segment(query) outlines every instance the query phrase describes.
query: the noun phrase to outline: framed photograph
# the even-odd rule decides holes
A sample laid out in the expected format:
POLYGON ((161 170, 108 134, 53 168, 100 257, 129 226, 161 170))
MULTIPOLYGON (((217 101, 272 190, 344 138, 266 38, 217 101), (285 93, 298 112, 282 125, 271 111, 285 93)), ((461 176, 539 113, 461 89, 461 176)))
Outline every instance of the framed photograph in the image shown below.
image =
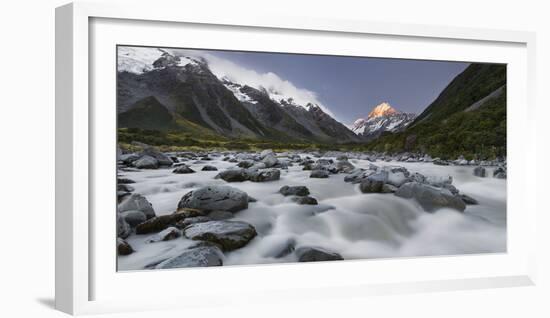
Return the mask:
POLYGON ((227 16, 215 10, 207 16, 193 15, 195 11, 78 3, 56 9, 56 309, 73 314, 255 302, 259 303, 411 292, 533 285, 535 216, 534 194, 526 189, 535 171, 529 160, 534 153, 534 35, 528 32, 481 30, 359 21, 305 20, 276 16, 227 16))

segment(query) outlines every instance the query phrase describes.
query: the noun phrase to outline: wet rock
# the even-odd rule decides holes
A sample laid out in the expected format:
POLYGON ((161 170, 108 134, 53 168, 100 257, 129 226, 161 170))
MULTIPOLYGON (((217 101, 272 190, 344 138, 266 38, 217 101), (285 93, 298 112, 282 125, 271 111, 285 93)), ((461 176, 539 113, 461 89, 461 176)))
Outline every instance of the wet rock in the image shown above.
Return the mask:
POLYGON ((344 182, 349 182, 354 184, 359 183, 363 180, 368 177, 368 175, 372 174, 372 171, 369 171, 359 168, 353 171, 349 174, 344 177, 344 182))
POLYGON ((359 188, 362 193, 381 193, 383 189, 384 183, 383 181, 377 179, 373 179, 367 178, 361 182, 359 188))
POLYGON ((117 249, 118 255, 128 255, 133 253, 134 251, 132 247, 123 239, 119 237, 118 239, 117 237, 117 249))
POLYGON ((233 214, 231 212, 223 211, 212 211, 207 215, 209 219, 216 221, 221 220, 225 220, 233 218, 233 214))
POLYGON ((249 168, 251 167, 256 163, 252 160, 244 160, 240 162, 239 162, 237 166, 241 168, 249 168))
POLYGON ((266 169, 258 171, 255 171, 248 173, 248 177, 250 181, 257 182, 262 182, 279 180, 280 178, 280 170, 273 168, 269 169, 266 169))
POLYGON ((206 165, 200 170, 205 171, 218 171, 218 169, 214 166, 210 165, 206 165))
POLYGON ((168 227, 160 232, 147 238, 145 241, 147 243, 152 243, 156 242, 172 240, 177 238, 181 236, 181 234, 180 230, 175 227, 168 227))
POLYGON ((145 155, 133 162, 133 164, 136 168, 143 169, 157 169, 159 166, 159 162, 153 157, 145 155))
POLYGON ((266 165, 264 166, 267 168, 269 168, 275 166, 278 162, 278 161, 277 157, 273 154, 269 154, 264 157, 263 158, 261 162, 266 165))
POLYGON ((224 257, 222 252, 217 246, 197 246, 187 250, 175 257, 166 260, 162 262, 155 267, 157 269, 170 269, 175 268, 198 267, 219 266, 223 265, 223 259, 224 257))
POLYGON ((426 184, 422 184, 415 182, 410 182, 402 185, 394 195, 405 198, 414 198, 423 208, 425 211, 432 212, 440 208, 452 208, 462 212, 465 208, 465 202, 457 195, 453 195, 448 189, 431 186, 426 184))
POLYGON ((395 186, 390 184, 385 184, 382 186, 381 193, 395 193, 398 189, 399 188, 395 186))
POLYGON ((479 166, 475 168, 474 168, 473 172, 474 176, 481 177, 486 177, 487 173, 485 168, 480 166, 479 166))
POLYGON ((387 183, 396 187, 400 187, 400 186, 408 181, 408 179, 404 172, 400 171, 395 171, 397 172, 390 172, 388 173, 386 183, 387 183))
POLYGON ((498 167, 493 170, 493 177, 501 179, 506 179, 506 169, 502 167, 498 167))
POLYGON ((479 202, 475 199, 465 194, 459 194, 460 198, 464 201, 465 204, 470 205, 477 205, 478 203, 479 202))
POLYGON ((122 154, 119 158, 119 160, 123 162, 124 164, 129 165, 140 158, 140 156, 136 154, 132 153, 133 154, 122 154))
POLYGON ((117 180, 117 184, 131 184, 135 183, 135 181, 127 178, 118 178, 117 180))
MULTIPOLYGON (((181 221, 180 221, 175 225, 179 228, 184 229, 188 226, 192 224, 206 222, 213 220, 209 217, 205 216, 195 216, 197 217, 192 217, 186 218, 181 221)), ((228 213, 232 214, 229 212, 228 212, 228 213)))
POLYGON ((327 178, 329 177, 329 173, 327 171, 323 170, 313 170, 310 175, 310 178, 327 178))
POLYGON ((186 174, 195 173, 195 171, 188 166, 184 164, 182 165, 180 165, 173 170, 172 172, 178 174, 186 174))
POLYGON ((301 247, 296 249, 295 253, 297 256, 299 262, 307 262, 322 261, 326 261, 343 260, 342 256, 336 253, 326 250, 322 248, 314 247, 301 247))
POLYGON ((168 228, 172 226, 176 226, 177 223, 189 217, 198 216, 198 214, 204 214, 204 212, 193 209, 181 209, 172 214, 157 216, 137 225, 136 228, 136 234, 146 234, 159 232, 168 228))
POLYGON ((337 172, 342 173, 351 173, 355 168, 355 166, 348 161, 346 160, 341 160, 336 163, 336 168, 337 172))
POLYGON ((248 180, 249 177, 247 171, 244 169, 229 169, 218 173, 215 177, 215 179, 222 179, 227 182, 242 182, 248 180))
POLYGON ((117 187, 117 192, 124 192, 129 193, 134 191, 135 189, 132 187, 126 184, 118 184, 117 187))
POLYGON ((440 158, 435 158, 437 159, 434 159, 432 163, 435 165, 447 166, 450 164, 447 161, 439 159, 440 158))
POLYGON ((310 193, 309 189, 305 186, 284 186, 280 188, 279 193, 280 193, 285 196, 291 195, 302 196, 306 196, 310 194, 310 193))
POLYGON ((157 151, 157 150, 150 146, 149 147, 145 147, 141 154, 142 159, 145 156, 151 157, 157 160, 159 166, 172 166, 173 162, 171 158, 161 152, 157 151))
POLYGON ((131 228, 130 226, 119 213, 117 216, 117 237, 122 238, 127 238, 131 233, 131 228))
POLYGON ((244 246, 257 235, 255 228, 251 225, 245 222, 239 221, 208 221, 210 222, 199 223, 190 225, 184 230, 185 236, 191 239, 206 241, 221 246, 224 251, 230 251, 240 248, 244 246))
POLYGON ((118 206, 118 212, 132 211, 136 211, 135 210, 143 212, 148 219, 153 217, 156 215, 153 208, 151 203, 144 197, 139 194, 131 194, 123 199, 121 203, 118 206))
POLYGON ((125 211, 120 213, 120 214, 124 219, 131 227, 135 227, 139 224, 145 222, 147 219, 146 215, 141 211, 137 210, 131 210, 129 211, 125 211))
POLYGON ((316 199, 312 197, 308 196, 297 196, 292 198, 292 201, 298 204, 305 205, 318 205, 318 203, 316 199))
POLYGON ((207 211, 219 210, 235 212, 248 208, 248 195, 241 190, 228 186, 206 186, 189 192, 182 197, 178 204, 178 208, 186 208, 199 209, 207 211))
POLYGON ((281 258, 282 258, 290 254, 295 251, 295 247, 296 243, 294 239, 293 238, 289 238, 273 246, 271 250, 264 254, 264 257, 281 258))

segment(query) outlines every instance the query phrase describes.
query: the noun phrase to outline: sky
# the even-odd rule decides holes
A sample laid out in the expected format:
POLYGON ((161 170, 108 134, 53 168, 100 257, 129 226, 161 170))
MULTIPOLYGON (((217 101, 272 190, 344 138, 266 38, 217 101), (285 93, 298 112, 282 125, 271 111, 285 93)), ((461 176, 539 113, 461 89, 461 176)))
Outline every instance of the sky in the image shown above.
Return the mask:
POLYGON ((396 109, 403 112, 421 113, 439 94, 450 82, 453 78, 465 69, 470 63, 377 58, 308 55, 277 53, 235 52, 229 51, 203 51, 199 53, 211 62, 214 73, 224 72, 231 74, 239 73, 239 68, 251 71, 247 79, 251 76, 262 77, 266 81, 271 76, 272 82, 283 81, 300 91, 313 96, 341 122, 350 123, 361 117, 366 117, 372 108, 383 102, 388 102, 396 109))

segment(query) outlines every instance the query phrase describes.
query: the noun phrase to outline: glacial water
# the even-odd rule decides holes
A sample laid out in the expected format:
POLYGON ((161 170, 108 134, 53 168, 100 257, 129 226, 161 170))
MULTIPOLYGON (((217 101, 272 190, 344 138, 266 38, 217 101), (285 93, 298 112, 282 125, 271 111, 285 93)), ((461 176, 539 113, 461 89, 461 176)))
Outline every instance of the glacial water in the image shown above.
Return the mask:
MULTIPOLYGON (((480 204, 468 205, 464 213, 449 209, 440 209, 435 213, 427 213, 412 199, 404 199, 391 194, 364 194, 359 191, 359 185, 344 182, 345 174, 330 175, 328 179, 309 179, 310 171, 302 171, 302 166, 295 165, 281 171, 281 180, 269 182, 236 182, 227 184, 242 190, 258 201, 250 204, 248 209, 236 213, 234 220, 242 220, 252 224, 259 234, 245 247, 225 254, 224 265, 296 262, 293 253, 281 258, 274 257, 292 241, 297 246, 317 246, 339 253, 345 259, 360 259, 506 252, 506 180, 492 178, 492 168, 488 168, 488 177, 482 178, 473 175, 473 166, 439 166, 429 163, 381 162, 374 163, 379 166, 394 165, 404 166, 410 171, 437 178, 452 177, 454 186, 462 193, 475 198, 480 204), (307 186, 320 205, 298 205, 277 192, 284 185, 294 186, 301 185, 307 186)), ((142 194, 151 203, 157 215, 172 213, 183 195, 202 186, 228 183, 213 177, 220 171, 200 171, 204 165, 214 165, 221 171, 236 165, 219 159, 197 164, 186 162, 197 173, 189 174, 174 174, 171 169, 146 170, 122 172, 121 176, 134 180, 135 193, 142 194)), ((118 261, 119 270, 136 270, 177 255, 195 243, 185 237, 163 242, 144 243, 149 235, 131 235, 127 240, 136 252, 126 256, 119 256, 118 261)), ((357 167, 367 168, 372 163, 366 160, 350 159, 351 163, 357 167)))

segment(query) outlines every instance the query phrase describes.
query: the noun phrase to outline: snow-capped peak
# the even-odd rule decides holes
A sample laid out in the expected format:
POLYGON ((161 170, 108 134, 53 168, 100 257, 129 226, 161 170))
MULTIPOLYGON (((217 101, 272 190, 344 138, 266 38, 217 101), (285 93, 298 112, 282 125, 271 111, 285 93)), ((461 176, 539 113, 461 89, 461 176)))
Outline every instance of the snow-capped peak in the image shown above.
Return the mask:
POLYGON ((380 135, 382 132, 387 131, 395 132, 403 129, 407 126, 415 119, 416 115, 414 114, 400 112, 395 109, 387 102, 383 102, 372 109, 367 118, 359 118, 351 125, 349 127, 352 131, 358 135, 368 138, 374 138, 380 135))
POLYGON ((141 74, 152 70, 156 68, 162 68, 170 65, 183 67, 189 64, 197 64, 200 62, 197 58, 190 56, 179 56, 174 54, 168 50, 158 48, 142 47, 135 47, 119 46, 117 54, 117 71, 122 72, 124 71, 136 74, 141 74))
POLYGON ((400 113, 392 107, 389 103, 385 102, 382 103, 374 107, 370 113, 369 112, 368 118, 370 118, 384 116, 400 113))

